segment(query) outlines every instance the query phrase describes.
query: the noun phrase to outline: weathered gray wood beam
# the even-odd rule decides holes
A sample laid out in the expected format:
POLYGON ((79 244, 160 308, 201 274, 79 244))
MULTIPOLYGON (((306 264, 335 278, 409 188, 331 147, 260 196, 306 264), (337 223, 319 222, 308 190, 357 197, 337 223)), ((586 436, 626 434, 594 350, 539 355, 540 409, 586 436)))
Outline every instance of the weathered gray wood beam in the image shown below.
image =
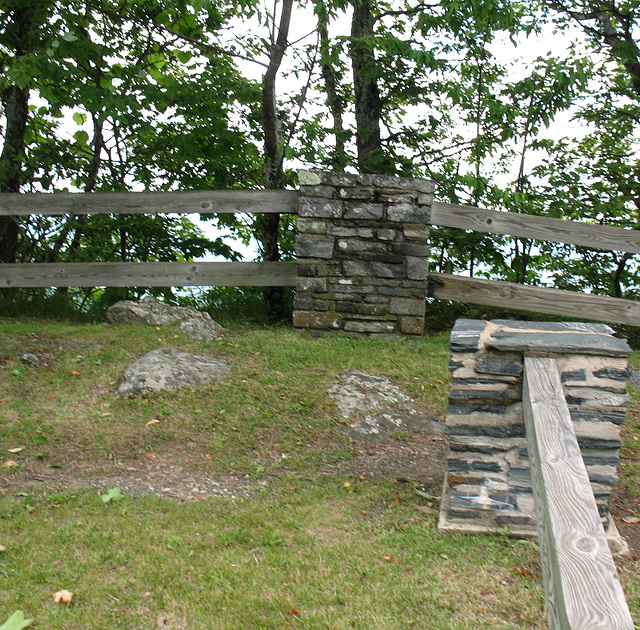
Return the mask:
POLYGON ((429 273, 429 296, 440 299, 544 313, 638 326, 640 326, 640 302, 603 296, 539 287, 445 274, 429 273))
POLYGON ((29 215, 33 214, 54 215, 71 214, 75 215, 90 214, 147 214, 170 213, 233 213, 243 212, 252 213, 298 213, 298 191, 269 190, 226 190, 218 191, 123 192, 73 193, 54 193, 50 194, 28 193, 8 193, 0 194, 0 215, 29 215))
POLYGON ((101 286, 116 287, 137 286, 141 287, 168 286, 295 286, 297 262, 151 262, 145 263, 133 262, 131 263, 88 263, 40 264, 36 263, 22 264, 0 264, 0 287, 97 287, 101 286))
POLYGON ((571 421, 555 359, 539 357, 525 357, 523 403, 544 581, 550 630, 633 630, 634 626, 608 545, 586 469, 571 421))
POLYGON ((534 239, 545 241, 560 242, 598 249, 640 253, 640 231, 623 229, 610 226, 575 222, 541 216, 495 211, 475 207, 440 203, 433 203, 431 220, 434 225, 534 239))

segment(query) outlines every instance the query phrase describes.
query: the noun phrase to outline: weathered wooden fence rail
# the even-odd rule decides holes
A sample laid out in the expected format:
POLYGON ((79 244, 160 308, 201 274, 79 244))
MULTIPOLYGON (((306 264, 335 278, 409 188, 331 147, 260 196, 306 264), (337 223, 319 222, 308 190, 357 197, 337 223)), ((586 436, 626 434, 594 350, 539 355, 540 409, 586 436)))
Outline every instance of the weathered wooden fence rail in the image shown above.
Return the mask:
MULTIPOLYGON (((0 266, 0 287, 88 286, 292 286, 296 284, 295 263, 81 263, 5 264, 0 266)), ((0 194, 0 215, 21 216, 34 214, 53 215, 193 213, 273 213, 294 214, 298 212, 299 191, 258 190, 231 190, 227 191, 17 194, 0 194)), ((429 295, 434 298, 569 316, 587 312, 589 318, 640 326, 640 302, 525 285, 434 273, 429 273, 429 295)), ((640 253, 640 231, 560 220, 546 217, 494 211, 468 206, 434 203, 431 216, 432 225, 509 235, 524 238, 561 242, 598 249, 640 253)))
POLYGON ((525 356, 523 404, 540 547, 550 630, 633 630, 634 626, 607 542, 587 472, 575 434, 555 360, 551 358, 525 356))

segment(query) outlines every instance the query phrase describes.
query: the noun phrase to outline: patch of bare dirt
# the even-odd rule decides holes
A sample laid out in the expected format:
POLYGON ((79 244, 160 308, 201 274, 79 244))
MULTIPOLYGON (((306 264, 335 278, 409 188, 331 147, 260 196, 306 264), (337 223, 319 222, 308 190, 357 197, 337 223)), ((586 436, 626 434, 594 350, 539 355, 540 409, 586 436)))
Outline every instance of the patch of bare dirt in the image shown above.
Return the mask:
POLYGON ((204 450, 196 445, 173 444, 160 452, 148 452, 135 459, 105 459, 88 461, 71 448, 63 452, 58 451, 55 467, 34 458, 26 457, 16 469, 8 469, 0 480, 0 495, 9 495, 45 487, 53 492, 79 487, 91 487, 101 492, 112 487, 120 487, 124 494, 139 495, 150 494, 185 501, 192 501, 214 496, 232 499, 249 496, 265 485, 264 481, 250 479, 244 475, 222 474, 212 470, 210 458, 204 450))

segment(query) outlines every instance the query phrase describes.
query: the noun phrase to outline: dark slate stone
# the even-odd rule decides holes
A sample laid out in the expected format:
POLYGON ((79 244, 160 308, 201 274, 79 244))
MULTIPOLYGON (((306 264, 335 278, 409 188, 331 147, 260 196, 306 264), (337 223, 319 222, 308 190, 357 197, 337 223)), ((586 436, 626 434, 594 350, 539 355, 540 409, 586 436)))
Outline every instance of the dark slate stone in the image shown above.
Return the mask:
POLYGON ((636 387, 640 387, 640 370, 638 370, 630 368, 629 371, 629 383, 636 387))
POLYGON ((605 378, 613 380, 626 381, 629 379, 629 370, 623 370, 612 368, 605 368, 594 372, 593 375, 598 378, 605 378))
POLYGON ((455 389, 450 391, 449 396, 449 400, 459 403, 463 401, 494 401, 497 403, 506 403, 513 402, 520 399, 516 391, 510 388, 505 391, 481 390, 463 390, 455 389))
POLYGON ((621 425, 625 419, 625 412, 606 411, 608 412, 575 409, 570 410, 571 420, 576 421, 603 422, 610 422, 617 425, 621 425))
POLYGON ((588 450, 584 449, 582 453, 583 460, 586 466, 595 465, 600 465, 617 466, 620 460, 620 456, 618 450, 606 450, 602 451, 588 450))
MULTIPOLYGON (((478 384, 499 384, 503 385, 506 383, 515 385, 513 381, 499 379, 485 378, 453 378, 451 382, 453 386, 460 386, 478 384)), ((482 397, 481 395, 484 390, 477 390, 478 397, 482 397)))
POLYGON ((597 504, 599 515, 602 517, 607 517, 609 514, 609 508, 608 503, 599 503, 597 504))
POLYGON ((582 370, 562 372, 561 377, 561 381, 564 383, 571 381, 584 381, 586 378, 586 370, 582 370))
POLYGON ((450 451, 489 454, 502 453, 511 450, 512 446, 498 444, 458 443, 454 441, 450 443, 450 451))
POLYGON ((476 371, 479 373, 486 373, 496 375, 519 376, 522 372, 523 367, 521 361, 516 361, 503 359, 489 358, 477 358, 476 371))
POLYGON ((611 486, 615 486, 618 482, 618 475, 611 475, 603 474, 598 472, 594 472, 587 470, 588 476, 591 483, 596 483, 611 486))
POLYGON ((486 321, 482 320, 478 320, 466 319, 461 318, 456 321, 452 330, 452 331, 472 331, 481 332, 485 329, 486 325, 486 321))
POLYGON ((613 449, 619 449, 621 445, 620 439, 610 439, 594 438, 586 436, 578 436, 577 438, 580 449, 592 449, 596 450, 613 449))
POLYGON ((533 495, 533 489, 531 483, 523 480, 514 480, 508 479, 509 486, 511 490, 519 495, 533 495))
POLYGON ((457 331, 453 330, 450 337, 450 350, 456 352, 475 352, 479 349, 480 333, 463 331, 457 331))
MULTIPOLYGON (((613 393, 619 395, 626 395, 627 391, 626 387, 622 388, 610 387, 593 386, 591 387, 583 385, 574 385, 570 383, 566 385, 567 392, 572 392, 572 394, 577 394, 580 389, 585 389, 596 390, 600 392, 604 392, 613 393)), ((584 399, 593 399, 588 397, 584 399)))
POLYGON ((625 357, 629 356, 632 351, 625 340, 602 334, 586 334, 574 332, 539 332, 535 333, 523 332, 508 332, 500 331, 491 336, 486 343, 487 347, 501 351, 570 353, 625 357))
POLYGON ((377 291, 379 295, 383 295, 399 297, 411 297, 411 294, 409 290, 401 288, 387 287, 379 287, 377 291))
POLYGON ((462 367, 464 365, 462 361, 456 361, 450 358, 449 361, 448 366, 450 371, 452 371, 462 367))
POLYGON ((453 472, 458 471, 466 472, 467 471, 480 471, 501 472, 502 468, 498 462, 476 461, 471 462, 458 460, 448 460, 448 470, 453 472))
POLYGON ((531 468, 526 468, 512 467, 509 472, 509 479, 519 480, 524 481, 529 481, 530 483, 531 477, 531 468))
POLYGON ((513 329, 522 330, 530 330, 556 332, 568 331, 598 333, 599 334, 609 335, 613 334, 614 330, 606 324, 600 324, 577 322, 533 322, 501 319, 491 320, 496 325, 513 329))
POLYGON ((511 425, 489 426, 483 426, 470 425, 466 426, 448 426, 444 429, 446 434, 452 436, 480 436, 502 438, 508 438, 517 437, 519 438, 526 437, 526 433, 524 425, 511 425))
POLYGON ((476 404, 462 405, 448 404, 447 409, 447 413, 453 415, 467 415, 470 413, 476 412, 487 413, 495 415, 502 415, 506 413, 506 405, 492 405, 476 404))

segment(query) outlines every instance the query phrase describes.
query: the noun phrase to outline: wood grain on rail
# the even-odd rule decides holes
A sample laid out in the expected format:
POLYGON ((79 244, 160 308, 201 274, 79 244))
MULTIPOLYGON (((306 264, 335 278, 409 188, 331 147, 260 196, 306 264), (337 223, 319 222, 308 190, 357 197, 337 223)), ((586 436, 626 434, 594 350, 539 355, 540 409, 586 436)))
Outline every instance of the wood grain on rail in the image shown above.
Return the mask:
POLYGON ((640 326, 640 302, 604 296, 547 288, 445 274, 429 273, 429 296, 440 299, 530 311, 631 325, 640 326))
POLYGON ((560 242, 597 249, 621 251, 640 254, 640 231, 601 225, 570 221, 541 216, 495 211, 469 206, 438 203, 433 203, 431 220, 434 225, 507 235, 544 241, 560 242))
POLYGON ((40 214, 44 215, 125 214, 194 213, 298 213, 298 191, 271 190, 224 190, 220 191, 121 192, 73 193, 8 193, 0 194, 0 215, 23 215, 40 214))
POLYGON ((525 357, 523 402, 543 572, 550 630, 633 630, 634 626, 608 545, 588 476, 572 424, 555 359, 538 357, 525 357))
POLYGON ((130 263, 92 263, 0 264, 0 287, 117 287, 138 286, 142 287, 195 286, 292 286, 296 284, 297 264, 293 262, 152 262, 143 263, 134 262, 130 263))

